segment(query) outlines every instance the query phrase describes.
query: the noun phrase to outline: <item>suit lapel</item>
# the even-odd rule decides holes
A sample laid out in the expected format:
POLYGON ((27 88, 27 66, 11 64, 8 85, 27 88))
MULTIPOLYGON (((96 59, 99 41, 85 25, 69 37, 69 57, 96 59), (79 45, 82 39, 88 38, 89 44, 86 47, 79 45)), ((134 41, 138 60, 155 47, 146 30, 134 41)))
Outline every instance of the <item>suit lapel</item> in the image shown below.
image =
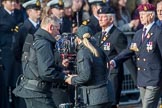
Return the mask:
POLYGON ((107 32, 102 38, 102 34, 101 32, 100 39, 100 46, 102 46, 111 36, 113 32, 116 28, 114 25, 110 30, 108 34, 107 32))
POLYGON ((142 44, 142 30, 139 32, 139 34, 137 35, 139 37, 137 38, 137 45, 139 49, 141 49, 141 44, 142 44), (138 35, 139 35, 139 36, 138 35))
MULTIPOLYGON (((146 45, 148 41, 149 41, 153 34, 154 30, 155 23, 151 28, 146 35, 146 36, 143 42, 142 41, 142 36, 141 37, 141 41, 140 50, 144 50, 142 49, 146 48, 146 45)), ((142 33, 140 34, 142 35, 142 33)))
POLYGON ((154 28, 155 24, 154 24, 146 35, 146 36, 144 40, 144 44, 146 44, 150 39, 153 34, 154 30, 155 32, 154 28))

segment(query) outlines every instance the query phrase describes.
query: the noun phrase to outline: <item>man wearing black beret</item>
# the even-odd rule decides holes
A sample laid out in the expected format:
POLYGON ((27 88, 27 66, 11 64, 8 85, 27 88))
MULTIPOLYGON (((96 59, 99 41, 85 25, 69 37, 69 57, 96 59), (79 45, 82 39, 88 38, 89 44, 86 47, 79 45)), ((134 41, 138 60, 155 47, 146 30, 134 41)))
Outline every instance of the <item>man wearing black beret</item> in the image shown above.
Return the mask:
MULTIPOLYGON (((95 36, 96 39, 98 44, 104 51, 108 58, 111 59, 117 55, 124 49, 127 47, 127 39, 123 33, 114 25, 115 19, 115 14, 114 10, 110 7, 102 7, 102 8, 98 10, 99 18, 99 22, 101 29, 102 27, 102 32, 98 32, 95 36)), ((113 104, 112 108, 117 108, 118 103, 119 105, 120 96, 122 88, 123 73, 123 64, 119 64, 121 65, 117 68, 110 71, 110 80, 112 84, 113 88, 115 92, 115 100, 113 104)))

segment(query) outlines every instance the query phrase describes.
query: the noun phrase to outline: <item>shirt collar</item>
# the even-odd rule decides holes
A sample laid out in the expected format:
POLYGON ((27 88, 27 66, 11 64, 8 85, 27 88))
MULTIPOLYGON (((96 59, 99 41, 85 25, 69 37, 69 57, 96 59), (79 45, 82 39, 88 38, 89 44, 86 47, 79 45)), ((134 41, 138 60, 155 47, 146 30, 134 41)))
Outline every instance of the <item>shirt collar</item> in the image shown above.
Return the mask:
POLYGON ((4 7, 4 8, 7 12, 8 13, 11 15, 14 11, 11 11, 4 7))
POLYGON ((29 20, 34 26, 36 28, 39 23, 40 22, 34 22, 32 19, 28 18, 29 20))
POLYGON ((104 30, 102 30, 102 32, 106 31, 108 34, 109 32, 113 26, 113 24, 112 24, 109 26, 104 30))
POLYGON ((98 16, 94 15, 94 16, 98 21, 98 16))
POLYGON ((143 27, 143 29, 146 28, 146 33, 144 34, 147 34, 155 22, 154 21, 148 25, 143 27))

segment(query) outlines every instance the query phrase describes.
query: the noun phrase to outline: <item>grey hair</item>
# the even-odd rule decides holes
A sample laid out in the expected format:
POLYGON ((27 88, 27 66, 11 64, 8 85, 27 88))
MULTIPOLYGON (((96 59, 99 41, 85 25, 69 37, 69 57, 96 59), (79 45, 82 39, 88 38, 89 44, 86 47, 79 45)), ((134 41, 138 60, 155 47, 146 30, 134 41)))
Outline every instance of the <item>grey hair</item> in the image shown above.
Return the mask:
POLYGON ((147 13, 152 14, 153 14, 153 20, 155 20, 155 15, 156 17, 155 11, 147 11, 147 13))
POLYGON ((113 17, 114 20, 113 23, 116 27, 117 25, 116 14, 107 14, 108 17, 113 17))

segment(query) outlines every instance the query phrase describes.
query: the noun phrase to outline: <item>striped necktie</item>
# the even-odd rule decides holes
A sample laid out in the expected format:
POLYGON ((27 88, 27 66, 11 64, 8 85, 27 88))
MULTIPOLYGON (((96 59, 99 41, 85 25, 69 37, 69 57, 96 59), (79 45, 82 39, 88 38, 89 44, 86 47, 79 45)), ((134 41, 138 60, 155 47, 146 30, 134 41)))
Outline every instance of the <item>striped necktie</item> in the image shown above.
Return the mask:
POLYGON ((142 43, 144 41, 146 34, 146 32, 147 28, 144 28, 142 34, 142 43))

